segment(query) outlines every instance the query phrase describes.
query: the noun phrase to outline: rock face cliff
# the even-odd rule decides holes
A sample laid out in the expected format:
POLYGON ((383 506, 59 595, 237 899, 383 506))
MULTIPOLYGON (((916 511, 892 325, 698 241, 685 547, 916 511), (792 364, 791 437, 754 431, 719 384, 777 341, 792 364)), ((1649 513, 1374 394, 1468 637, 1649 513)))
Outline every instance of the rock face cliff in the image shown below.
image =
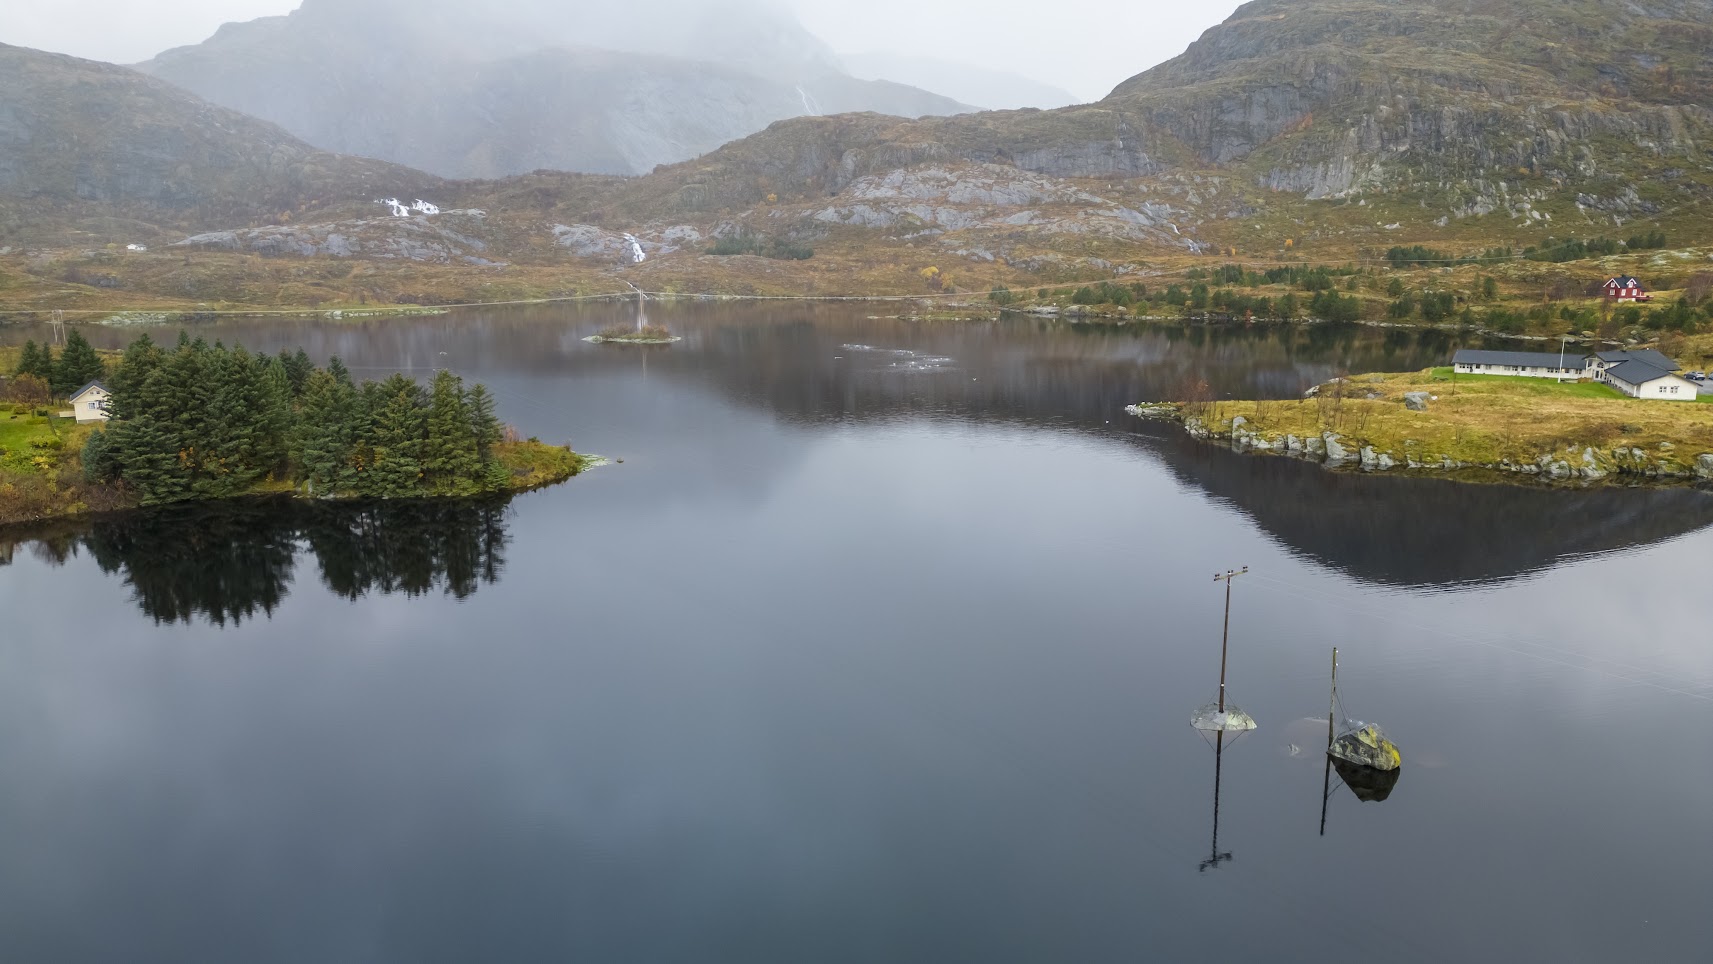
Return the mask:
POLYGON ((1175 203, 1201 224, 1306 201, 1337 200, 1384 206, 1398 220, 1420 225, 1491 214, 1544 225, 1555 215, 1606 224, 1700 201, 1713 183, 1713 112, 1706 107, 1713 92, 1713 0, 1254 0, 1207 33, 1179 57, 1126 81, 1099 103, 1047 111, 998 112, 904 122, 874 116, 793 120, 632 185, 624 193, 637 211, 739 209, 772 196, 820 205, 863 181, 918 166, 998 165, 1057 180, 1123 182, 1128 206, 1175 203))
POLYGON ((955 101, 900 84, 858 80, 843 72, 823 45, 782 13, 747 3, 710 4, 676 0, 634 6, 509 0, 485 6, 447 0, 310 0, 289 15, 228 25, 203 44, 167 51, 140 68, 217 103, 279 124, 310 143, 345 152, 378 157, 452 177, 492 178, 545 169, 633 175, 701 154, 783 118, 866 110, 912 117, 970 110, 955 101))

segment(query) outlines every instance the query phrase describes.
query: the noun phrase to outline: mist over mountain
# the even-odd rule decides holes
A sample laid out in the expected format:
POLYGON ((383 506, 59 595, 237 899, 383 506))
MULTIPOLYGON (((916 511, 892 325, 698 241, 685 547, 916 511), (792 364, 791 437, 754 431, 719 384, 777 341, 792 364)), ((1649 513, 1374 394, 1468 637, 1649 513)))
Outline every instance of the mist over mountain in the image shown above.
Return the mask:
POLYGON ((444 181, 421 172, 372 159, 331 154, 296 139, 277 126, 208 103, 180 89, 127 68, 0 44, 0 231, 26 219, 43 217, 67 223, 80 217, 144 219, 152 223, 228 223, 279 217, 281 212, 313 201, 368 201, 379 195, 431 193, 444 188, 444 181))
POLYGON ((842 71, 829 49, 786 12, 748 0, 676 0, 640 5, 510 0, 481 5, 443 0, 307 0, 288 15, 227 25, 202 44, 166 51, 139 68, 227 107, 272 121, 312 144, 339 152, 377 157, 453 177, 499 177, 542 168, 601 173, 645 173, 657 165, 688 159, 789 117, 863 110, 912 117, 970 109, 951 99, 900 84, 859 80, 842 71))
POLYGON ((936 91, 985 110, 1026 108, 1053 109, 1077 103, 1079 99, 1067 90, 1006 70, 922 57, 883 52, 869 52, 857 54, 842 54, 839 59, 851 73, 861 78, 886 79, 936 91))

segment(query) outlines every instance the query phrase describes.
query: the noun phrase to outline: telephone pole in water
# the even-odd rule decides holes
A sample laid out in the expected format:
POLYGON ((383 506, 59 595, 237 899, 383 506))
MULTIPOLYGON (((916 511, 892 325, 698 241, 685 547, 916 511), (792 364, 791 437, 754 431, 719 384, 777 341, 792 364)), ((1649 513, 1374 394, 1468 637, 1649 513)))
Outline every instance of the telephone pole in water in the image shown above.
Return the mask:
POLYGON ((1229 621, 1231 597, 1231 584, 1233 579, 1248 572, 1248 566, 1235 570, 1228 570, 1222 574, 1216 574, 1214 580, 1225 582, 1225 609, 1222 636, 1221 666, 1219 686, 1218 709, 1220 713, 1225 713, 1225 702, 1227 657, 1229 634, 1229 621))

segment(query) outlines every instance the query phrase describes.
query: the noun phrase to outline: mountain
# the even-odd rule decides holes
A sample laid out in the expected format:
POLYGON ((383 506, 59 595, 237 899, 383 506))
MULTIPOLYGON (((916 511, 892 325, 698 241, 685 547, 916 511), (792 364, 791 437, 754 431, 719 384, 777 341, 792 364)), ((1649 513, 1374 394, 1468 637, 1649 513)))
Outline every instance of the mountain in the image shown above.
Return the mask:
POLYGON ((1180 56, 1126 81, 1098 103, 1049 111, 1012 111, 906 121, 869 115, 789 120, 698 159, 624 185, 610 208, 636 219, 730 216, 765 207, 771 224, 790 223, 804 236, 848 225, 919 243, 928 238, 966 256, 1035 264, 1041 245, 1088 251, 1091 239, 1164 244, 1190 250, 1274 250, 1395 243, 1396 230, 1531 243, 1552 234, 1612 232, 1631 220, 1688 217, 1713 193, 1713 112, 1706 106, 1713 91, 1713 0, 1254 0, 1208 31, 1180 56))
POLYGON ((307 205, 372 202, 377 196, 432 196, 446 185, 440 179, 385 162, 333 154, 309 146, 278 127, 207 103, 169 84, 122 67, 0 44, 0 228, 10 228, 26 219, 50 217, 63 224, 79 217, 132 218, 163 224, 228 224, 279 218, 307 205))
POLYGON ((1077 103, 1079 99, 1068 91, 1013 72, 970 64, 882 52, 840 55, 840 61, 852 74, 860 78, 887 79, 938 92, 984 109, 1036 108, 1052 109, 1077 103))
POLYGON ((292 14, 227 25, 202 44, 165 52, 139 68, 222 105, 278 123, 306 141, 331 149, 389 160, 453 177, 502 177, 541 168, 630 175, 701 154, 788 117, 866 110, 911 117, 969 110, 953 100, 899 84, 859 80, 843 72, 827 48, 787 15, 755 3, 666 0, 644 6, 513 0, 482 6, 456 0, 308 0, 292 14))

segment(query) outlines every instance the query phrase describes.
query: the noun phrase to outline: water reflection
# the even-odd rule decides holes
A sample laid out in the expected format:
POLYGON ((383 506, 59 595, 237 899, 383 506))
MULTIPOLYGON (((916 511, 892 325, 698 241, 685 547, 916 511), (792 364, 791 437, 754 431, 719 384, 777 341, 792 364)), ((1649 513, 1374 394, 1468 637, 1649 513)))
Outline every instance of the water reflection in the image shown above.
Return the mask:
POLYGON ((1219 822, 1223 748, 1225 732, 1221 730, 1216 732, 1215 743, 1215 776, 1213 798, 1213 824, 1210 856, 1199 863, 1198 870, 1204 872, 1211 868, 1216 868, 1234 858, 1231 851, 1221 852, 1219 848, 1219 822))
MULTIPOLYGON (((1225 397, 1290 398, 1340 372, 1397 371, 1444 363, 1455 348, 1488 345, 1450 333, 1344 325, 1181 326, 1072 324, 1016 316, 989 322, 925 324, 868 316, 866 307, 654 304, 649 315, 686 339, 666 351, 612 351, 580 339, 632 314, 628 305, 479 312, 386 322, 251 321, 207 326, 200 333, 270 351, 302 345, 319 361, 335 353, 364 374, 448 365, 494 389, 505 413, 532 434, 597 450, 646 448, 661 465, 675 457, 702 487, 728 482, 754 495, 808 449, 789 433, 734 418, 715 424, 730 408, 762 413, 793 428, 916 420, 980 422, 1120 438, 1158 461, 1184 485, 1233 506, 1298 555, 1362 581, 1406 588, 1456 586, 1504 581, 1588 554, 1651 545, 1713 524, 1713 499, 1692 490, 1556 490, 1324 472, 1316 466, 1267 456, 1240 455, 1189 439, 1171 424, 1141 422, 1121 413, 1125 404, 1173 398, 1186 382, 1203 381, 1225 397), (710 473, 708 458, 728 467, 710 473)), ((116 347, 133 333, 93 332, 103 347, 116 347)))
POLYGON ((122 578, 140 609, 158 624, 194 622, 199 618, 219 626, 273 614, 290 592, 301 553, 313 555, 322 584, 339 596, 354 600, 371 593, 417 595, 438 591, 460 599, 497 580, 505 564, 507 498, 490 500, 335 503, 286 500, 241 500, 215 504, 169 506, 9 536, 0 542, 0 566, 11 562, 20 548, 56 566, 86 552, 105 573, 122 578))

